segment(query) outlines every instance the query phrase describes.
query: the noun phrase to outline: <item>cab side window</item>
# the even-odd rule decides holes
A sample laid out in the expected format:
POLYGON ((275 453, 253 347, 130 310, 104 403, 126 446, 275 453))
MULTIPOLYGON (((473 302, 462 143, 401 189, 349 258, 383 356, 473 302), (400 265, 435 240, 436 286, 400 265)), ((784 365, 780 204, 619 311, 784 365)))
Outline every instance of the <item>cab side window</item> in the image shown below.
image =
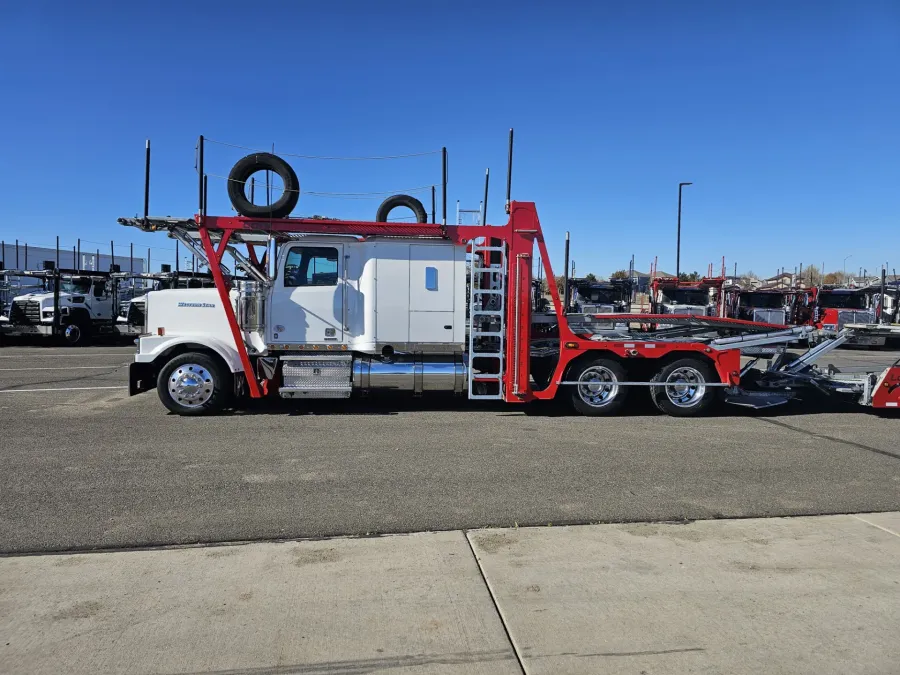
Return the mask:
POLYGON ((338 250, 330 247, 304 247, 293 247, 287 255, 284 272, 284 287, 321 286, 336 286, 338 279, 338 250))

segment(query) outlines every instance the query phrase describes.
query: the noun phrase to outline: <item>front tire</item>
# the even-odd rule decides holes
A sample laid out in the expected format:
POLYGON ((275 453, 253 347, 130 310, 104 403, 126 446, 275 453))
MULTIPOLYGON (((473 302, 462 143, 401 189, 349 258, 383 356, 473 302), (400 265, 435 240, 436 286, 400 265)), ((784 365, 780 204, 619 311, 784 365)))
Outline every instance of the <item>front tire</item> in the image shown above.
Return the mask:
POLYGON ((157 388, 160 399, 164 406, 174 413, 184 416, 197 416, 215 413, 223 409, 227 403, 233 388, 233 375, 220 365, 217 360, 206 354, 195 352, 189 352, 175 357, 166 364, 160 372, 157 381, 157 388))
POLYGON ((90 335, 90 328, 82 322, 78 321, 73 322, 62 326, 62 336, 64 343, 68 346, 83 346, 89 343, 90 335))
POLYGON ((706 384, 719 382, 711 365, 705 361, 694 358, 683 358, 675 361, 663 367, 653 380, 670 386, 651 386, 651 398, 658 409, 671 416, 684 417, 697 416, 708 412, 718 399, 720 391, 718 387, 710 387, 706 384))
POLYGON ((600 416, 616 414, 626 402, 628 390, 616 383, 626 380, 626 370, 618 361, 605 358, 598 358, 575 367, 566 379, 579 381, 578 385, 565 385, 569 390, 568 394, 572 405, 577 413, 587 416, 600 416))

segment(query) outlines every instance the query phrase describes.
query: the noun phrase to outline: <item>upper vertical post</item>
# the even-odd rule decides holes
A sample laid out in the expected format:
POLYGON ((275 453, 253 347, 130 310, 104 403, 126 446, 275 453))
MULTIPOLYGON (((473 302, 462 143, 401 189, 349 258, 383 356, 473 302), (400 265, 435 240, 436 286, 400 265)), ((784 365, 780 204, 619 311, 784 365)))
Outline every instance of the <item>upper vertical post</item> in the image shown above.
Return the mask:
POLYGON ((511 179, 513 156, 513 148, 514 132, 511 127, 509 131, 508 150, 507 183, 506 188, 506 196, 505 207, 506 213, 510 213, 511 195, 511 179))
POLYGON ((150 180, 150 171, 151 151, 150 140, 146 139, 145 162, 145 174, 144 197, 144 211, 143 213, 145 224, 148 219, 149 213, 149 202, 150 180))
POLYGON ((680 182, 678 190, 678 202, 677 225, 676 261, 676 281, 678 281, 680 277, 680 252, 681 230, 682 191, 684 186, 692 185, 692 182, 680 182))
POLYGON ((486 169, 485 180, 484 197, 483 202, 482 209, 481 226, 487 225, 487 208, 488 202, 489 180, 490 172, 489 168, 486 169))
POLYGON ((198 144, 198 213, 203 213, 204 203, 204 136, 200 134, 198 144))
MULTIPOLYGON (((562 311, 564 315, 568 312, 569 304, 569 265, 570 243, 570 235, 567 230, 565 240, 564 259, 564 278, 563 301, 563 306, 562 311)), ((555 283, 554 279, 548 279, 548 283, 555 283)))
POLYGON ((447 148, 443 146, 442 151, 442 225, 446 227, 447 221, 447 193, 448 171, 448 165, 447 148))

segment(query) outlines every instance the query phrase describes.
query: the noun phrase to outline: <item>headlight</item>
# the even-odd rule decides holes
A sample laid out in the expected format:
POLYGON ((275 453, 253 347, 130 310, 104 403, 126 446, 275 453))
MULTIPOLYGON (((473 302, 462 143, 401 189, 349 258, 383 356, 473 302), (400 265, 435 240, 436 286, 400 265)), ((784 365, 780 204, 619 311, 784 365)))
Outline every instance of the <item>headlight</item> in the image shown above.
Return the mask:
POLYGON ((52 309, 50 310, 43 310, 42 313, 42 317, 46 319, 47 318, 52 318, 54 313, 52 309))

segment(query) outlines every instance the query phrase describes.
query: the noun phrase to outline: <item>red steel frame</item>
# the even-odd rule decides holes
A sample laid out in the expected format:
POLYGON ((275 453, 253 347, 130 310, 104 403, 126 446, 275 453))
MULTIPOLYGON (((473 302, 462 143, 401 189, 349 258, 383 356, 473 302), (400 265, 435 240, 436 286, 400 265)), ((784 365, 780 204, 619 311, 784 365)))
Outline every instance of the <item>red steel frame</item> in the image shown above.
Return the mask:
MULTIPOLYGON (((510 204, 510 216, 506 225, 450 226, 423 223, 411 224, 362 221, 325 221, 318 219, 263 219, 238 216, 195 216, 201 242, 210 263, 210 269, 223 306, 247 381, 251 398, 261 398, 267 389, 267 382, 257 380, 229 297, 230 283, 219 266, 234 233, 292 233, 370 235, 443 238, 460 245, 482 239, 498 239, 507 243, 508 275, 506 311, 507 338, 505 346, 506 373, 502 383, 503 399, 509 402, 553 399, 571 362, 586 352, 609 352, 624 360, 646 358, 660 359, 674 352, 701 354, 712 361, 723 383, 735 385, 739 382, 740 358, 739 349, 715 350, 702 343, 643 340, 594 341, 572 331, 562 312, 562 304, 555 284, 548 284, 559 328, 560 356, 549 385, 543 390, 532 390, 530 376, 531 289, 533 248, 537 242, 546 279, 555 279, 534 202, 514 202, 510 204), (217 247, 210 235, 210 231, 221 233, 217 247)), ((259 259, 253 247, 261 244, 247 243, 248 259, 262 271, 265 267, 265 254, 259 259)), ((604 315, 604 319, 630 319, 634 322, 652 320, 658 315, 604 315)), ((762 326, 753 322, 719 319, 729 325, 762 326)), ((676 315, 659 315, 660 321, 681 318, 676 315)))
POLYGON ((890 408, 900 410, 900 360, 897 360, 888 370, 877 389, 873 392, 872 401, 872 407, 882 409, 890 408))

